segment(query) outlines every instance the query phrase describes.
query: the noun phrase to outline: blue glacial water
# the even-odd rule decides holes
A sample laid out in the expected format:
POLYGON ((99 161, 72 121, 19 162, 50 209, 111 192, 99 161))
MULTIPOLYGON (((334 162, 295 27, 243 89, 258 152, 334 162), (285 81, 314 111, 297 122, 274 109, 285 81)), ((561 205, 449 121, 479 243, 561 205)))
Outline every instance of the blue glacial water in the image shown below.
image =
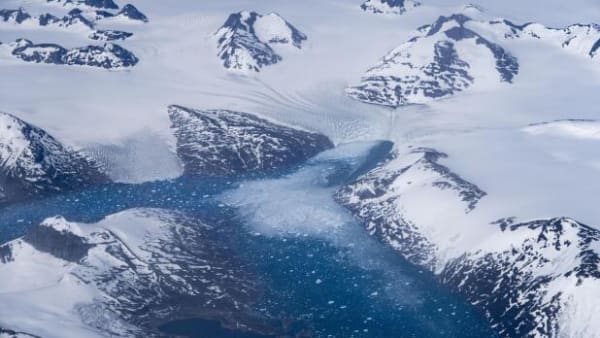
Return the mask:
MULTIPOLYGON (((113 184, 7 207, 0 214, 0 243, 22 235, 28 229, 48 217, 60 215, 71 221, 96 222, 111 214, 131 208, 158 208, 178 210, 203 219, 228 219, 237 229, 233 242, 240 255, 264 280, 267 286, 265 293, 256 305, 256 310, 270 316, 287 320, 289 336, 337 337, 494 337, 489 325, 473 308, 440 286, 431 274, 409 264, 390 249, 375 240, 340 207, 334 203, 332 196, 338 186, 365 170, 387 152, 389 145, 381 144, 375 147, 371 144, 338 149, 323 154, 301 166, 286 171, 232 179, 215 178, 211 179, 185 178, 134 185, 113 184)), ((163 326, 162 330, 168 335, 209 338, 262 337, 258 335, 237 332, 221 327, 215 322, 192 318, 174 321, 163 326)))

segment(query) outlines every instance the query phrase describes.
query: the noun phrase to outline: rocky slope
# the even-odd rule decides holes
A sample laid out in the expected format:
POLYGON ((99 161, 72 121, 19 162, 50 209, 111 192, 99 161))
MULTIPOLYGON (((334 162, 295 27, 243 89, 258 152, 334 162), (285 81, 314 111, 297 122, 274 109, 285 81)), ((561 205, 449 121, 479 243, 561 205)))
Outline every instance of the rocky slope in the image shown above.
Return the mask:
POLYGON ((0 176, 0 204, 5 204, 67 190, 78 189, 91 185, 108 182, 107 178, 92 163, 79 153, 69 149, 43 130, 27 123, 10 114, 0 113, 0 176))
POLYGON ((250 114, 223 110, 195 110, 179 106, 170 106, 169 115, 177 142, 177 153, 183 163, 186 175, 207 176, 225 176, 288 167, 299 163, 317 154, 322 151, 333 147, 332 142, 326 137, 322 135, 275 124, 250 114))
POLYGON ((0 295, 0 303, 11 304, 11 308, 0 308, 0 323, 9 323, 14 327, 46 337, 94 337, 99 336, 124 337, 149 337, 162 336, 156 329, 160 324, 174 319, 193 317, 217 321, 240 332, 262 332, 265 318, 248 309, 260 292, 260 283, 253 274, 236 261, 236 257, 224 241, 226 228, 221 225, 210 225, 175 212, 155 209, 134 209, 110 216, 96 224, 71 223, 60 217, 49 218, 22 237, 0 247, 0 286, 3 291, 0 295), (13 309, 26 309, 29 318, 45 318, 44 326, 21 316, 13 309), (55 299, 56 294, 64 295, 60 300, 55 299))

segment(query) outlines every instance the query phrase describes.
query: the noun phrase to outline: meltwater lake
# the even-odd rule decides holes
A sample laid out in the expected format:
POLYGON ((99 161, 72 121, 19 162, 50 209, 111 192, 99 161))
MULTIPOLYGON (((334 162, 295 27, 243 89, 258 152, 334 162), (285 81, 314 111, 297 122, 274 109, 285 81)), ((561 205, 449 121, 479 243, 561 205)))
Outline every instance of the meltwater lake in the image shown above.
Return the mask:
MULTIPOLYGON (((183 178, 139 184, 112 184, 6 207, 0 212, 0 242, 5 242, 23 235, 29 229, 48 217, 60 215, 70 221, 94 223, 109 215, 132 208, 158 208, 179 211, 202 220, 226 220, 234 229, 230 242, 237 253, 264 281, 266 290, 254 307, 256 311, 274 317, 287 319, 286 337, 495 337, 486 320, 471 306, 443 288, 432 274, 408 263, 391 249, 376 240, 345 210, 335 203, 333 196, 338 187, 368 168, 388 152, 390 145, 385 143, 369 143, 342 146, 323 153, 300 166, 286 170, 234 178, 183 178)), ((159 328, 165 336, 204 338, 266 337, 224 328, 217 322, 196 318, 174 318, 159 328)))

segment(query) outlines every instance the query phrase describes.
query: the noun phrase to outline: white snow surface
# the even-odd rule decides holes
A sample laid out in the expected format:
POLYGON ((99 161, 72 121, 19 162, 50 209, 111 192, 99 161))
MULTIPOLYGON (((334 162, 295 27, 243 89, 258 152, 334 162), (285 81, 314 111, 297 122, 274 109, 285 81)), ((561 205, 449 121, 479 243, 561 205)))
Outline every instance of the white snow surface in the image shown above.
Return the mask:
POLYGON ((254 27, 256 34, 261 41, 268 42, 283 43, 286 45, 291 45, 293 40, 292 37, 292 32, 285 20, 281 16, 276 13, 271 13, 260 17, 255 21, 254 27))

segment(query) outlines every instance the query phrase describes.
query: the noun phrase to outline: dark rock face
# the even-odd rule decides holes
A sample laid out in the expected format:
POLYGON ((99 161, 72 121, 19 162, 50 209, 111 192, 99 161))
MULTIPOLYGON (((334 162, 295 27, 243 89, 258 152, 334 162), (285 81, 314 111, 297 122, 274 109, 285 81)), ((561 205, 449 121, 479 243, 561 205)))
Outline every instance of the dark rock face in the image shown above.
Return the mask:
POLYGON ((38 19, 40 27, 41 26, 45 26, 59 22, 60 20, 59 18, 51 14, 47 13, 40 15, 38 19))
POLYGON ((126 4, 122 9, 117 15, 121 15, 132 20, 138 21, 145 22, 145 23, 149 21, 147 17, 142 13, 134 6, 130 4, 126 4))
POLYGON ((110 18, 115 16, 116 15, 112 13, 107 11, 101 10, 97 10, 95 13, 95 18, 96 20, 100 20, 106 18, 110 18))
POLYGON ((99 171, 93 163, 79 153, 68 149, 44 131, 21 120, 9 114, 0 114, 0 130, 8 136, 0 138, 0 162, 2 166, 0 170, 0 204, 4 204, 42 196, 62 191, 78 189, 95 184, 101 184, 109 181, 107 177, 99 171))
POLYGON ((77 8, 72 10, 62 19, 62 24, 66 26, 70 26, 75 24, 80 23, 86 26, 91 29, 94 27, 94 23, 90 21, 85 17, 83 15, 83 11, 77 8))
POLYGON ((271 23, 280 25, 282 27, 274 27, 284 35, 275 34, 268 37, 263 37, 264 41, 258 36, 255 26, 258 21, 263 19, 263 15, 253 12, 240 12, 231 14, 223 25, 216 34, 218 41, 218 55, 226 69, 259 71, 261 67, 272 65, 281 61, 283 58, 274 51, 270 44, 290 44, 297 48, 301 48, 302 43, 307 39, 306 35, 301 32, 291 24, 275 14, 270 15, 277 18, 279 22, 271 23))
POLYGON ((131 33, 122 31, 110 30, 99 30, 90 34, 89 38, 93 40, 110 41, 121 40, 125 40, 134 35, 131 33))
POLYGON ((24 10, 23 8, 20 8, 15 10, 5 9, 1 9, 0 12, 0 20, 5 21, 3 22, 8 22, 10 21, 19 24, 29 19, 31 19, 31 15, 24 10))
POLYGON ((177 141, 177 152, 185 167, 185 174, 199 176, 226 176, 287 167, 297 164, 317 154, 322 151, 333 147, 332 142, 326 137, 322 135, 290 128, 272 123, 249 114, 222 110, 211 110, 203 111, 190 109, 178 106, 170 106, 169 114, 177 141))
POLYGON ((96 67, 107 69, 112 69, 129 68, 135 66, 139 61, 135 55, 127 50, 118 45, 110 43, 102 46, 87 46, 68 50, 61 46, 54 44, 35 44, 28 40, 19 39, 16 44, 16 48, 11 53, 20 59, 29 62, 55 64, 60 65, 74 65, 96 67))
POLYGON ((23 238, 23 240, 31 245, 38 251, 50 254, 56 257, 69 262, 77 263, 87 256, 89 249, 93 247, 93 245, 88 244, 85 238, 76 235, 67 231, 60 231, 48 226, 38 226, 26 234, 23 238))
POLYGON ((11 247, 6 245, 4 246, 0 246, 0 263, 6 263, 13 260, 11 247))

